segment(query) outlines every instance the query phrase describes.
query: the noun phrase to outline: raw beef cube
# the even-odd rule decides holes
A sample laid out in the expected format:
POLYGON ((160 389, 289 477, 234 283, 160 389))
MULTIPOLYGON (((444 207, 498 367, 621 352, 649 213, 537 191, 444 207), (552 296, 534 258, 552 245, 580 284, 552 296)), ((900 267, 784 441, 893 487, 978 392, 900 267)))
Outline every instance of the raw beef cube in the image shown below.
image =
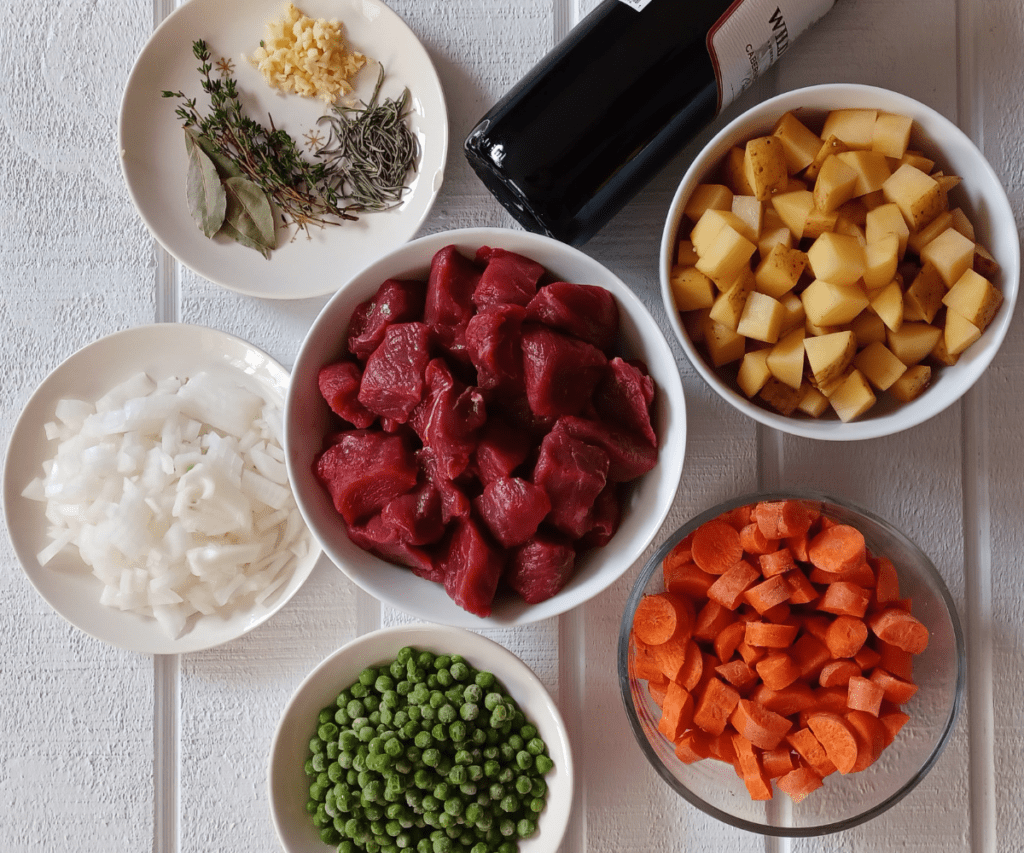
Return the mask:
POLYGON ((593 527, 593 504, 606 485, 610 459, 602 449, 572 437, 564 430, 553 430, 542 441, 532 480, 547 492, 552 508, 547 520, 554 526, 574 539, 581 537, 593 527))
POLYGON ((440 465, 435 451, 427 446, 417 451, 416 458, 424 479, 434 487, 440 496, 442 520, 445 525, 454 518, 465 518, 469 516, 471 511, 471 500, 460 485, 440 472, 440 465))
POLYGON ((593 512, 593 527, 579 540, 578 545, 580 549, 596 547, 602 547, 608 543, 618 528, 621 518, 621 498, 617 484, 610 481, 595 502, 593 512))
POLYGON ((425 446, 430 448, 435 456, 437 473, 453 481, 466 470, 476 445, 476 433, 487 417, 483 396, 478 388, 466 385, 454 377, 443 359, 437 358, 428 363, 424 376, 427 388, 424 400, 412 413, 410 423, 425 446))
POLYGON ((576 552, 572 544, 562 538, 542 534, 516 549, 510 557, 505 576, 507 584, 528 603, 535 604, 549 599, 563 588, 572 576, 575 568, 576 552))
POLYGON ((507 477, 527 460, 533 446, 530 436, 522 430, 515 429, 504 421, 492 418, 487 421, 481 431, 475 454, 475 469, 481 481, 485 484, 500 477, 507 477))
POLYGON ((651 420, 651 408, 655 394, 654 382, 641 363, 629 363, 618 357, 609 360, 609 371, 596 387, 593 400, 596 410, 604 421, 641 436, 653 445, 657 446, 657 439, 651 420))
POLYGON ((433 330, 442 347, 458 358, 465 358, 465 328, 476 311, 471 298, 481 277, 481 270, 474 262, 464 256, 452 245, 438 251, 433 257, 430 271, 423 319, 433 330))
POLYGON ((521 393, 524 387, 523 382, 522 351, 520 340, 525 309, 519 305, 497 306, 486 313, 477 314, 468 323, 466 331, 466 346, 469 357, 477 372, 477 386, 486 389, 500 389, 505 393, 521 393))
POLYGON ((464 517, 453 522, 452 535, 438 561, 444 575, 444 585, 449 597, 462 608, 481 617, 489 616, 504 566, 504 554, 491 542, 473 519, 464 517))
POLYGON ((489 400, 490 409, 497 412, 513 429, 533 438, 536 444, 552 428, 557 419, 553 416, 541 416, 534 412, 524 390, 522 394, 497 396, 489 400))
POLYGON ((556 417, 579 413, 590 401, 593 390, 607 369, 607 359, 599 349, 590 344, 546 327, 532 324, 524 327, 522 339, 524 377, 527 397, 532 411, 541 416, 556 417))
POLYGON ((426 288, 424 283, 418 281, 389 279, 382 284, 373 298, 363 303, 354 310, 349 326, 347 344, 349 352, 364 362, 383 340, 386 329, 393 324, 422 320, 425 302, 426 288))
POLYGON ((395 498, 384 507, 381 513, 381 519, 393 530, 399 539, 413 546, 421 546, 436 543, 443 537, 445 530, 442 514, 441 499, 437 490, 431 483, 424 483, 420 488, 395 498))
POLYGON ((522 544, 535 534, 539 525, 551 509, 551 503, 543 488, 520 478, 505 477, 491 481, 474 502, 474 506, 490 531, 502 546, 509 548, 522 544))
POLYGON ((364 525, 347 525, 347 533, 351 541, 359 547, 375 554, 385 561, 410 568, 417 575, 436 582, 443 580, 443 576, 427 551, 403 541, 379 514, 371 517, 364 525))
POLYGON ((479 264, 485 264, 483 272, 472 297, 474 305, 481 311, 489 310, 494 306, 504 304, 513 304, 525 307, 537 292, 537 285, 545 271, 540 264, 519 254, 498 248, 483 247, 477 251, 476 259, 479 264))
POLYGON ((657 447, 634 433, 593 420, 581 417, 570 416, 559 419, 552 431, 563 431, 577 440, 599 447, 607 454, 609 460, 608 479, 614 482, 627 482, 650 471, 657 463, 657 447))
POLYGON ((424 373, 431 356, 430 350, 431 336, 430 329, 422 323, 411 322, 389 326, 380 345, 370 356, 364 369, 358 400, 370 411, 400 423, 406 422, 413 409, 422 399, 424 390, 424 373))
POLYGON ((619 333, 619 309, 614 297, 609 291, 599 286, 558 282, 554 282, 540 288, 527 307, 529 319, 540 322, 566 332, 590 343, 606 353, 611 353, 619 333))
POLYGON ((323 452, 316 462, 316 474, 327 487, 335 507, 349 525, 358 523, 377 513, 390 501, 414 488, 417 483, 417 466, 415 458, 401 437, 363 430, 354 430, 342 434, 338 441, 323 452))
POLYGON ((341 361, 321 367, 318 376, 319 390, 333 412, 357 428, 368 428, 376 420, 376 416, 357 400, 361 377, 361 369, 356 363, 349 361, 341 361))

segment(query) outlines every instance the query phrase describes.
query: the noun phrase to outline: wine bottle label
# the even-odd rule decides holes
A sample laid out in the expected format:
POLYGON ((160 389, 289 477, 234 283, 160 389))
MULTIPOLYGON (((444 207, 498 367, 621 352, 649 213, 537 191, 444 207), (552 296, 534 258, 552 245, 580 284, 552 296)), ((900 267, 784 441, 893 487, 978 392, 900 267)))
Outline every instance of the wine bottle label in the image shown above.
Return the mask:
POLYGON ((823 16, 834 4, 835 0, 735 0, 707 34, 707 47, 713 63, 718 84, 718 109, 720 110, 737 98, 761 74, 783 55, 797 36, 823 16))

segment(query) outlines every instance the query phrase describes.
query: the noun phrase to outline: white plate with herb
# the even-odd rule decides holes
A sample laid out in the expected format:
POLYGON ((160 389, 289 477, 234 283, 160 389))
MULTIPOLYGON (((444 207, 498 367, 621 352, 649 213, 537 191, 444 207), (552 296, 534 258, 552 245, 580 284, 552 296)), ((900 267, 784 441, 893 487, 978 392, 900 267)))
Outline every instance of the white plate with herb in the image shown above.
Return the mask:
POLYGON ((401 18, 378 0, 307 0, 296 5, 308 17, 341 21, 347 48, 366 56, 365 66, 352 78, 353 92, 343 100, 361 107, 371 103, 381 67, 384 73, 377 102, 397 102, 409 91, 406 121, 417 143, 417 156, 401 201, 389 210, 359 212, 357 220, 299 229, 295 224, 283 226, 277 204, 276 247, 267 256, 220 233, 208 238, 191 214, 196 202, 187 193, 192 154, 187 150, 183 119, 175 112, 184 105, 183 99, 162 96, 169 91, 195 100, 195 112, 206 117, 211 109, 193 46, 198 39, 207 43, 211 79, 233 78, 246 117, 289 134, 306 161, 317 162, 315 151, 329 140, 329 126, 320 119, 333 111, 323 101, 273 90, 249 59, 265 37, 267 23, 282 18, 287 0, 189 0, 166 18, 143 49, 127 81, 121 107, 119 133, 122 168, 129 192, 145 223, 163 247, 186 266, 215 283, 250 296, 280 299, 312 298, 334 292, 347 276, 414 236, 429 213, 442 183, 448 147, 448 118, 443 92, 435 69, 421 42, 401 18))
MULTIPOLYGON (((182 493, 185 474, 167 489, 144 466, 162 456, 181 460, 174 465, 198 478, 211 453, 234 464, 254 457, 247 439, 237 443, 249 452, 231 454, 227 443, 191 461, 177 455, 183 434, 155 426, 126 428, 105 421, 103 441, 92 441, 96 431, 72 425, 73 437, 57 435, 73 409, 91 405, 109 418, 130 412, 141 413, 146 403, 165 403, 168 395, 110 393, 120 386, 135 387, 141 373, 166 389, 202 373, 244 405, 231 410, 259 412, 244 428, 277 433, 272 443, 280 444, 280 415, 290 375, 279 363, 247 341, 210 328, 181 324, 159 324, 132 328, 106 336, 81 349, 53 370, 29 399, 13 431, 6 456, 3 480, 4 515, 13 548, 30 582, 57 613, 82 631, 120 648, 147 654, 177 654, 213 647, 243 635, 276 614, 305 582, 322 552, 297 513, 285 479, 278 512, 250 501, 252 535, 231 533, 215 537, 176 538, 197 547, 210 544, 249 546, 268 532, 279 542, 236 573, 253 582, 228 594, 211 612, 190 614, 173 636, 162 622, 128 601, 101 601, 113 588, 94 570, 108 559, 87 564, 78 545, 89 551, 134 541, 143 556, 119 559, 124 565, 114 567, 125 584, 122 567, 147 573, 148 595, 159 587, 183 593, 206 580, 185 577, 178 555, 168 553, 175 538, 163 532, 171 520, 159 511, 182 493), (70 515, 82 520, 91 535, 78 532, 66 544, 49 535, 60 525, 53 519, 70 515), (64 474, 51 475, 52 460, 65 442, 73 457, 64 474), (64 496, 51 490, 46 500, 32 490, 38 478, 64 489, 64 496), (122 498, 129 494, 128 479, 153 512, 122 498), (125 457, 137 454, 127 443, 138 449, 134 472, 125 457), (268 573, 256 578, 266 562, 268 573), (67 406, 57 418, 58 405, 67 406)), ((217 483, 206 501, 186 507, 211 519, 242 505, 229 500, 233 492, 217 483)), ((229 437, 235 427, 218 424, 216 432, 229 437)))

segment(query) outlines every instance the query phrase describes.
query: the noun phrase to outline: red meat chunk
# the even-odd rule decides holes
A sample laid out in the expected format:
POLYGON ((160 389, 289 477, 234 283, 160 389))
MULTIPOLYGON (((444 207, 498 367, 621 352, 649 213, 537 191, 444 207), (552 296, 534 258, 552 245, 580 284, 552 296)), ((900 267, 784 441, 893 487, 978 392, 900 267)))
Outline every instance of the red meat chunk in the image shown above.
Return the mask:
POLYGON ((437 473, 453 481, 465 471, 476 447, 476 433, 486 420, 486 407, 480 389, 466 385, 454 377, 443 359, 437 358, 428 363, 424 376, 427 387, 425 399, 412 413, 410 423, 425 446, 434 452, 437 473))
POLYGON ((396 535, 394 528, 378 514, 373 516, 364 524, 347 526, 347 533, 351 541, 360 548, 375 554, 385 561, 410 568, 417 575, 436 582, 443 581, 443 576, 435 565, 429 553, 422 548, 409 544, 396 535))
POLYGON ((422 448, 415 454, 424 479, 436 489, 441 501, 442 520, 445 525, 454 518, 465 518, 469 516, 471 511, 471 502, 470 498, 459 484, 441 473, 441 464, 438 459, 435 451, 430 448, 422 448))
POLYGON ((516 305, 496 306, 486 313, 477 314, 468 323, 466 331, 466 346, 468 355, 477 372, 477 385, 485 390, 499 389, 504 393, 520 393, 524 390, 523 377, 523 360, 520 339, 525 309, 516 305))
POLYGON ((574 438, 564 430, 554 430, 542 440, 532 480, 544 489, 549 497, 552 508, 547 520, 554 526, 575 540, 587 533, 594 525, 594 503, 606 485, 610 459, 602 449, 574 438))
POLYGON ((594 420, 573 416, 558 419, 553 431, 563 431, 577 440, 599 447, 606 453, 609 460, 608 480, 615 482, 627 482, 648 472, 656 465, 658 453, 655 446, 635 433, 594 420))
POLYGON ((431 358, 431 330, 423 323, 411 322, 392 325, 387 328, 382 343, 368 358, 363 374, 358 399, 368 410, 398 423, 406 422, 415 406, 421 401, 424 391, 424 372, 431 358))
POLYGON ((579 413, 590 401, 593 390, 607 369, 607 359, 599 349, 588 343, 543 326, 524 326, 522 342, 524 377, 527 397, 532 411, 540 416, 555 417, 579 413))
POLYGON ((651 420, 651 408, 655 394, 654 381, 640 365, 627 362, 618 357, 609 360, 609 370, 596 387, 593 400, 596 410, 604 421, 641 436, 653 446, 657 446, 657 438, 651 420))
POLYGON ((619 309, 614 297, 609 291, 599 286, 558 282, 554 282, 540 288, 527 307, 528 318, 561 330, 590 343, 606 353, 610 353, 616 343, 619 331, 619 309))
POLYGON ((481 311, 487 311, 496 305, 511 304, 526 306, 537 292, 537 285, 546 270, 540 264, 519 254, 498 248, 482 247, 476 254, 477 263, 486 265, 472 296, 473 303, 481 311))
POLYGON ((432 484, 425 483, 416 490, 396 497, 383 508, 380 515, 381 520, 392 528, 399 539, 413 546, 423 546, 438 542, 445 533, 440 494, 432 484))
POLYGON ((443 572, 445 589, 452 600, 467 611, 483 617, 489 616, 504 566, 504 554, 491 542, 472 518, 462 518, 453 522, 451 537, 437 564, 443 572))
POLYGON ((572 576, 575 568, 576 551, 567 540, 549 535, 541 534, 518 548, 511 554, 504 581, 528 603, 535 604, 547 600, 562 590, 572 576))
POLYGON ((422 320, 426 294, 425 283, 417 281, 389 279, 379 287, 374 297, 358 306, 353 313, 348 330, 347 349, 363 363, 383 340, 385 332, 391 324, 422 320))
POLYGON ((433 257, 429 277, 423 319, 433 330, 441 346, 455 357, 465 360, 465 329, 475 312, 472 296, 481 277, 481 270, 474 262, 464 256, 452 245, 438 251, 433 257))
POLYGON ((377 417, 358 401, 357 395, 359 390, 362 370, 356 363, 349 361, 342 361, 326 365, 319 370, 318 377, 318 386, 321 394, 333 412, 357 428, 367 428, 374 423, 377 417))
POLYGON ((618 484, 609 482, 596 500, 593 509, 593 527, 576 543, 580 549, 602 547, 608 543, 618 528, 621 520, 621 497, 618 484))
POLYGON ((335 507, 349 525, 358 523, 377 513, 390 501, 414 488, 417 482, 417 469, 416 460, 400 436, 365 430, 354 430, 342 434, 336 443, 327 448, 316 461, 316 474, 327 487, 335 507))
POLYGON ((474 502, 474 506, 492 534, 502 546, 509 548, 522 544, 535 534, 540 524, 551 509, 551 502, 543 488, 520 478, 504 477, 492 481, 484 488, 483 492, 474 502))
POLYGON ((480 480, 486 484, 500 477, 507 477, 528 459, 534 444, 528 433, 515 429, 505 421, 491 418, 487 421, 481 431, 475 453, 475 469, 480 480))

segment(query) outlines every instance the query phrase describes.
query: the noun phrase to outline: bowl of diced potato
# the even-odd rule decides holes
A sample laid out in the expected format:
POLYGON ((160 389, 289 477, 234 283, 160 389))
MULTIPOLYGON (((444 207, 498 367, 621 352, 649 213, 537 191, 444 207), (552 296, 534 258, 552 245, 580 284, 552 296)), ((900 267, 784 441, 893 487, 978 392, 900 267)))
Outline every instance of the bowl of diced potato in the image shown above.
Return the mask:
POLYGON ((970 138, 937 111, 905 95, 864 84, 828 84, 795 90, 762 102, 725 126, 692 163, 674 196, 663 233, 660 261, 662 292, 670 322, 693 366, 722 398, 754 419, 786 433, 825 440, 860 440, 888 435, 916 426, 946 409, 968 391, 992 361, 1007 332, 1020 286, 1020 245, 1014 216, 1000 179, 970 138))

